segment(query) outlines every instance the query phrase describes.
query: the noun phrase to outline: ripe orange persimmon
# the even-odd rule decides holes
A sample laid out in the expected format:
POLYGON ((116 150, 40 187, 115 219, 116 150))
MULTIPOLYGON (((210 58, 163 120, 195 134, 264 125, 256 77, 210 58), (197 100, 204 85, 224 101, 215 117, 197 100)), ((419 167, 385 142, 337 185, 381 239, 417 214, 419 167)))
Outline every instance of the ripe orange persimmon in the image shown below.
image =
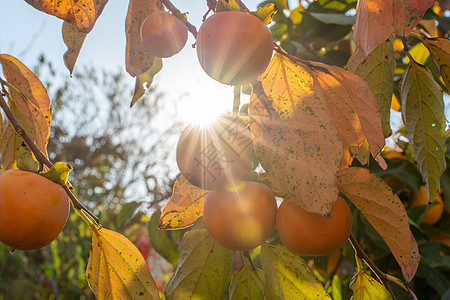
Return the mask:
POLYGON ((210 191, 207 195, 204 203, 203 216, 206 227, 211 236, 222 246, 232 250, 243 251, 252 249, 262 244, 270 235, 274 229, 276 216, 277 206, 275 198, 271 190, 264 184, 256 182, 248 182, 244 181, 227 191, 210 191))
POLYGON ((352 223, 351 211, 346 202, 339 196, 331 209, 331 219, 315 213, 308 212, 299 206, 292 200, 284 200, 278 210, 276 223, 279 236, 284 245, 292 252, 304 256, 323 256, 331 254, 341 248, 347 240, 350 234, 352 223))
POLYGON ((214 79, 220 82, 231 85, 239 85, 251 82, 262 74, 269 64, 273 50, 273 41, 272 36, 266 25, 258 18, 248 13, 237 11, 223 11, 215 14, 208 18, 202 25, 199 30, 197 38, 197 53, 200 64, 206 73, 214 79))
POLYGON ((69 213, 69 200, 67 194, 61 186, 40 175, 34 173, 17 170, 8 170, 0 175, 0 241, 14 249, 24 250, 37 249, 45 246, 55 239, 62 230, 67 220, 69 213))
MULTIPOLYGON (((444 208, 442 197, 438 194, 436 197, 436 202, 430 205, 427 211, 423 217, 420 221, 420 223, 424 223, 429 225, 433 225, 438 222, 442 215, 444 208)), ((424 206, 428 204, 428 191, 425 186, 421 186, 419 191, 413 191, 410 203, 408 208, 413 208, 419 206, 424 206)))
POLYGON ((149 15, 144 21, 141 26, 141 38, 145 47, 150 51, 150 53, 157 57, 166 58, 174 55, 181 51, 187 40, 187 29, 183 22, 173 15, 164 11, 157 11, 149 15))
POLYGON ((239 119, 226 115, 222 115, 209 126, 194 124, 188 125, 182 133, 178 141, 176 155, 178 167, 183 175, 189 182, 198 187, 208 190, 223 189, 229 185, 233 185, 239 182, 242 178, 250 169, 253 155, 253 150, 252 141, 250 133, 239 119))

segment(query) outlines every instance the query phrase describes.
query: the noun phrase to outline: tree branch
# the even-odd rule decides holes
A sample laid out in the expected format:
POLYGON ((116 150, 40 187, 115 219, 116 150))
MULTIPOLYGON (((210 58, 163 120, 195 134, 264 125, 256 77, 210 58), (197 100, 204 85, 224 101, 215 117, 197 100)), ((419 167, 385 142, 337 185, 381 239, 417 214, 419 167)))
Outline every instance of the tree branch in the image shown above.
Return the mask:
MULTIPOLYGON (((166 8, 174 14, 182 14, 180 10, 173 5, 170 1, 171 0, 161 0, 161 1, 166 8)), ((195 38, 197 38, 197 31, 196 27, 189 22, 188 21, 184 21, 184 23, 188 29, 195 38)))
MULTIPOLYGON (((0 106, 4 112, 17 134, 20 135, 34 155, 39 162, 45 165, 50 168, 54 165, 35 144, 28 134, 25 131, 23 127, 13 113, 8 105, 4 99, 4 95, 1 93, 0 100, 0 106)), ((99 218, 97 217, 84 206, 74 195, 67 185, 61 187, 63 187, 70 199, 74 208, 85 211, 98 225, 99 223, 99 218)), ((1 84, 6 82, 0 78, 1 84)))
POLYGON ((394 300, 396 300, 396 298, 390 287, 388 283, 387 284, 386 274, 379 269, 370 258, 364 251, 352 233, 351 232, 349 239, 349 240, 355 251, 358 257, 364 261, 375 274, 383 285, 390 293, 392 296, 394 300))

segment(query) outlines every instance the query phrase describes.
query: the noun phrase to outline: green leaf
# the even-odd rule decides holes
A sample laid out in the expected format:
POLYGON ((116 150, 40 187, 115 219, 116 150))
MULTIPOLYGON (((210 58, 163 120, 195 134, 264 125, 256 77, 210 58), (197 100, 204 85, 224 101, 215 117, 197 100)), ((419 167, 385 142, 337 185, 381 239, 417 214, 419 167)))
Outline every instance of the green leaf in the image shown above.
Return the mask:
POLYGON ((265 281, 268 287, 269 299, 331 299, 324 289, 319 281, 308 266, 306 262, 302 260, 299 256, 293 254, 281 245, 275 245, 264 243, 262 246, 262 265, 265 276, 265 281))
POLYGON ((421 171, 423 179, 426 184, 428 191, 429 199, 435 199, 440 186, 440 177, 446 168, 446 164, 444 155, 445 143, 445 133, 443 93, 439 86, 434 80, 432 75, 428 69, 412 60, 406 69, 401 83, 402 115, 415 156, 415 159, 421 171))
POLYGON ((116 221, 118 225, 118 226, 122 226, 127 220, 133 216, 136 211, 141 205, 142 204, 132 201, 134 202, 130 202, 123 205, 122 208, 116 217, 116 221))
POLYGON ((390 109, 393 91, 394 89, 394 81, 393 79, 395 67, 395 62, 392 42, 389 40, 379 46, 366 57, 363 50, 358 48, 349 60, 348 65, 349 70, 359 76, 367 82, 372 93, 377 101, 381 115, 384 137, 389 137, 391 133, 390 122, 390 109))
POLYGON ((140 100, 145 93, 149 90, 154 78, 154 76, 162 70, 162 59, 157 57, 155 57, 152 66, 145 72, 137 76, 136 79, 135 88, 130 106, 131 107, 139 100, 140 100))
POLYGON ((215 242, 204 227, 194 226, 194 228, 186 233, 181 244, 180 255, 180 261, 174 275, 169 282, 165 291, 165 295, 168 300, 173 299, 221 299, 227 287, 230 274, 231 263, 234 255, 233 251, 223 248, 215 242))
POLYGON ((422 37, 421 39, 425 44, 428 48, 433 58, 439 66, 441 75, 448 89, 450 89, 450 40, 446 38, 434 38, 430 39, 422 37))
MULTIPOLYGON (((421 265, 418 271, 418 277, 420 274, 420 277, 425 277, 425 278, 429 285, 433 287, 440 295, 443 295, 448 289, 450 285, 450 280, 449 280, 447 275, 443 272, 441 270, 432 268, 426 265, 421 265)), ((446 298, 441 298, 444 299, 446 298)))
POLYGON ((325 24, 349 25, 353 25, 355 21, 355 17, 354 16, 346 15, 338 13, 314 13, 310 12, 309 14, 316 19, 325 24))
POLYGON ((260 269, 253 270, 251 266, 246 262, 245 262, 244 266, 234 272, 231 279, 230 288, 230 299, 232 300, 249 299, 253 300, 264 299, 264 289, 262 281, 261 281, 264 276, 264 272, 260 269))
POLYGON ((39 168, 39 164, 36 159, 34 155, 25 143, 26 142, 22 142, 18 151, 19 158, 17 161, 17 166, 20 170, 37 173, 37 172, 39 168))
POLYGON ((149 239, 151 244, 157 253, 163 257, 170 263, 174 265, 178 263, 179 257, 178 248, 175 242, 171 238, 169 232, 158 229, 158 225, 160 220, 161 212, 157 210, 152 216, 148 224, 148 229, 149 239))
POLYGON ((69 164, 60 162, 56 162, 53 166, 48 172, 40 173, 40 175, 54 182, 63 186, 66 185, 69 173, 72 169, 72 168, 69 164))

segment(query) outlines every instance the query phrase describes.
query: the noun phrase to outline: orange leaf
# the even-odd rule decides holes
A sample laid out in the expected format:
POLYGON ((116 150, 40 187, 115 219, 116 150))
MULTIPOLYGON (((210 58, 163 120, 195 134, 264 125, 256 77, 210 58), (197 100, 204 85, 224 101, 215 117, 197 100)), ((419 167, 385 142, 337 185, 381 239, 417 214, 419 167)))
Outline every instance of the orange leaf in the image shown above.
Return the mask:
POLYGON ((389 38, 394 31, 398 34, 404 35, 408 35, 411 30, 417 25, 425 11, 433 4, 434 0, 360 0, 358 2, 354 36, 354 40, 357 47, 363 49, 366 55, 367 55, 389 38))
POLYGON ((144 299, 155 300, 160 299, 156 284, 148 268, 146 261, 136 246, 126 238, 118 233, 104 228, 98 228, 92 225, 93 234, 89 260, 86 272, 86 276, 90 287, 97 299, 144 299))
POLYGON ((181 175, 176 181, 173 188, 173 192, 171 197, 162 210, 160 222, 158 227, 161 229, 179 229, 188 227, 194 224, 203 214, 203 206, 207 191, 196 187, 190 183, 181 175))
POLYGON ((369 144, 370 151, 373 157, 375 157, 379 154, 385 143, 381 120, 381 116, 378 104, 366 82, 356 75, 341 68, 332 66, 328 66, 329 72, 338 80, 341 85, 345 88, 352 106, 358 116, 361 127, 369 144))
POLYGON ((380 178, 365 168, 352 167, 340 171, 337 177, 337 180, 340 191, 345 194, 362 213, 382 237, 393 254, 401 268, 405 279, 408 283, 413 278, 418 266, 420 257, 418 250, 418 246, 410 230, 406 211, 401 201, 388 185, 380 178))
POLYGON ((146 71, 150 69, 155 61, 155 57, 145 48, 141 40, 140 33, 141 26, 146 17, 154 11, 158 9, 157 0, 130 0, 125 23, 126 43, 126 69, 129 74, 134 77, 146 72, 146 71))
POLYGON ((57 17, 74 25, 80 32, 89 33, 92 29, 96 21, 102 12, 104 7, 109 0, 80 0, 76 1, 70 0, 60 0, 56 1, 52 0, 24 0, 29 4, 35 8, 46 13, 57 17))
POLYGON ((253 85, 253 91, 250 101, 249 115, 253 121, 250 125, 257 157, 266 172, 267 178, 271 186, 275 186, 287 194, 283 195, 293 200, 306 210, 324 215, 328 214, 331 207, 337 198, 338 192, 335 180, 335 175, 339 168, 342 152, 341 142, 332 120, 326 101, 326 97, 317 81, 313 77, 311 68, 293 62, 276 53, 262 77, 261 81, 253 85))
POLYGON ((82 46, 86 37, 86 34, 78 31, 76 27, 66 21, 63 24, 62 31, 63 39, 68 49, 64 54, 64 61, 66 66, 70 72, 70 75, 72 75, 73 69, 82 46))
MULTIPOLYGON (((10 55, 4 54, 0 56, 0 63, 3 67, 3 72, 8 83, 9 102, 8 103, 12 111, 24 128, 26 132, 36 144, 39 149, 47 156, 46 149, 50 130, 51 110, 50 101, 45 88, 40 81, 37 76, 18 60, 10 55)), ((2 152, 2 166, 7 169, 11 167, 19 154, 14 151, 22 141, 18 142, 15 137, 15 133, 10 132, 7 139, 3 138, 0 148, 3 150, 8 149, 8 152, 2 152), (9 141, 14 143, 8 146, 9 141)))

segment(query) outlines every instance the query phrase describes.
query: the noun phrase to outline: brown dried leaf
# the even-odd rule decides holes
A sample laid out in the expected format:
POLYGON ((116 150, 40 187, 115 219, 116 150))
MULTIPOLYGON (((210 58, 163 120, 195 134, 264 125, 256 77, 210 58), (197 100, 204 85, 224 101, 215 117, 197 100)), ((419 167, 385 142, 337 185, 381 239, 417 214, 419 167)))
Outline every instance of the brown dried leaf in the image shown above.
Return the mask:
POLYGON ((408 35, 411 30, 417 25, 425 11, 433 4, 434 0, 360 0, 358 2, 354 36, 354 40, 357 47, 362 49, 366 56, 389 38, 394 31, 400 35, 408 35))
POLYGON ((332 205, 337 198, 338 191, 336 186, 335 175, 339 168, 342 152, 341 142, 330 115, 326 101, 326 96, 323 92, 318 82, 313 76, 310 68, 293 62, 276 53, 261 79, 262 82, 253 83, 253 91, 250 102, 249 116, 254 121, 250 124, 257 157, 266 172, 267 179, 273 185, 284 191, 286 196, 293 200, 306 210, 324 215, 328 214, 332 205))
POLYGON ((66 66, 70 72, 70 75, 72 75, 73 69, 82 46, 86 37, 86 34, 78 31, 76 27, 66 21, 64 21, 62 28, 62 34, 64 42, 68 48, 64 55, 64 61, 66 66))
POLYGON ((60 0, 56 1, 52 0, 24 0, 29 4, 35 8, 46 13, 57 17, 74 25, 80 32, 89 33, 94 26, 96 21, 102 12, 108 0, 80 0, 76 1, 70 0, 60 0))
POLYGON ((352 167, 341 170, 337 176, 337 181, 340 191, 345 194, 362 213, 382 237, 391 251, 402 270, 405 280, 408 282, 413 278, 418 266, 420 258, 418 247, 410 230, 406 211, 401 201, 388 185, 380 178, 365 168, 352 167))
MULTIPOLYGON (((10 55, 4 54, 0 56, 0 63, 3 67, 3 72, 8 83, 8 92, 10 96, 8 104, 16 117, 24 128, 25 131, 36 144, 39 149, 47 156, 46 149, 50 130, 51 110, 50 101, 45 88, 40 81, 37 76, 18 60, 10 55)), ((2 139, 0 147, 2 151, 2 162, 3 168, 9 169, 18 157, 17 146, 21 144, 22 140, 18 141, 13 129, 4 129, 8 131, 7 138, 2 139)))
POLYGON ((173 192, 171 197, 162 210, 160 222, 158 226, 161 229, 179 229, 188 227, 194 224, 203 214, 203 205, 208 191, 196 187, 190 183, 181 175, 176 181, 173 188, 173 192))
POLYGON ((125 23, 126 43, 126 69, 129 74, 134 77, 144 73, 150 69, 155 61, 155 57, 145 48, 141 40, 140 33, 141 26, 146 17, 154 11, 159 10, 158 5, 159 1, 155 0, 130 0, 125 23))

